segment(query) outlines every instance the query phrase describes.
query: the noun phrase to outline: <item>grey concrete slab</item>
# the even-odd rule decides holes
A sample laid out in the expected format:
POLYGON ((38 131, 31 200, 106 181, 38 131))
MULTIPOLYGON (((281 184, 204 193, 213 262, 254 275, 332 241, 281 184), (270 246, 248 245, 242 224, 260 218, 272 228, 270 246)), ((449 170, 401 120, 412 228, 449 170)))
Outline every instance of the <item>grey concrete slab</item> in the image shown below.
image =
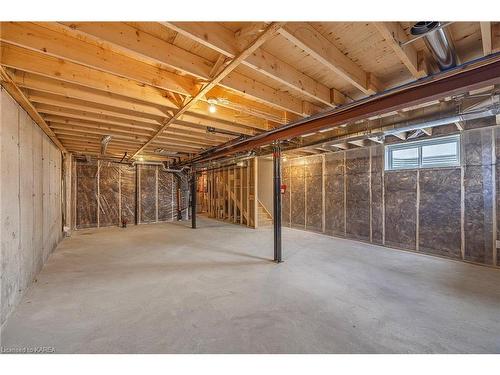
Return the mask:
POLYGON ((500 270, 291 229, 284 229, 284 263, 278 265, 268 261, 272 256, 272 228, 255 229, 199 218, 199 229, 193 230, 184 222, 83 230, 62 241, 5 325, 2 337, 2 346, 53 346, 57 352, 92 353, 472 353, 500 353, 500 270))

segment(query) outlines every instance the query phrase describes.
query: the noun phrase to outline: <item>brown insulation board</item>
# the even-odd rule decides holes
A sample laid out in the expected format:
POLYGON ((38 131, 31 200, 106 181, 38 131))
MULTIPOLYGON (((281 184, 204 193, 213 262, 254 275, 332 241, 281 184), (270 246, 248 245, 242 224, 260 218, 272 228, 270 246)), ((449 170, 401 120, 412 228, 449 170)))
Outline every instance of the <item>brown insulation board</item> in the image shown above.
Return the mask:
POLYGON ((322 220, 323 214, 322 210, 323 204, 322 205, 323 189, 323 180, 322 176, 323 172, 323 156, 314 156, 312 157, 305 158, 305 173, 306 195, 306 229, 317 232, 322 232, 322 220))
POLYGON ((416 211, 417 189, 417 171, 409 170, 407 171, 389 171, 384 174, 385 179, 384 183, 385 191, 385 244, 389 246, 415 250, 416 248, 416 211))
POLYGON ((299 158, 291 160, 291 223, 291 227, 301 228, 305 228, 305 171, 303 158, 299 158))
POLYGON ((420 191, 419 218, 419 251, 459 259, 461 257, 461 168, 455 168, 453 169, 432 169, 420 171, 419 187, 420 191))
POLYGON ((282 184, 286 185, 286 189, 284 194, 282 194, 282 225, 285 226, 290 227, 291 224, 290 221, 290 165, 288 161, 283 163, 282 168, 282 184))
POLYGON ((373 243, 382 244, 383 240, 383 181, 384 159, 384 146, 376 146, 371 148, 371 219, 372 241, 373 243))
POLYGON ((156 166, 141 165, 139 166, 140 172, 140 222, 145 223, 156 222, 156 202, 157 198, 156 191, 156 166))
POLYGON ((173 200, 175 197, 174 185, 174 181, 173 174, 162 170, 163 169, 159 168, 158 175, 158 221, 173 221, 174 209, 173 200))
POLYGON ((463 136, 464 168, 464 200, 465 208, 464 213, 465 259, 470 261, 488 264, 493 264, 494 241, 493 236, 493 195, 494 187, 493 182, 494 164, 493 135, 493 129, 485 128, 464 132, 463 136))
POLYGON ((125 165, 121 165, 121 215, 120 222, 122 219, 126 219, 128 224, 135 224, 136 206, 136 167, 125 165))
POLYGON ((492 166, 466 166, 464 172, 464 189, 465 194, 464 198, 465 210, 464 220, 465 248, 465 259, 470 261, 488 264, 493 264, 493 220, 492 173, 493 169, 492 166))
POLYGON ((370 240, 370 184, 369 165, 370 161, 369 148, 361 148, 352 150, 346 152, 346 236, 350 238, 365 240, 370 240))
POLYGON ((97 167, 96 163, 78 163, 76 167, 77 178, 76 185, 76 192, 77 196, 76 199, 76 225, 78 229, 93 227, 97 227, 97 213, 98 209, 97 200, 97 167))
MULTIPOLYGON (((183 220, 187 220, 188 214, 188 210, 189 188, 189 184, 188 177, 187 175, 183 173, 180 179, 180 190, 181 192, 180 207, 178 207, 176 198, 174 195, 174 208, 176 213, 179 208, 181 210, 182 214, 182 218, 183 220)), ((175 182, 177 184, 177 179, 175 182)), ((214 185, 214 189, 215 187, 217 185, 214 185)))
POLYGON ((108 226, 119 225, 119 165, 115 163, 105 162, 100 162, 99 179, 99 201, 100 203, 99 226, 108 226))
POLYGON ((337 152, 325 155, 325 233, 332 235, 344 235, 345 224, 344 207, 344 156, 345 152, 337 152))

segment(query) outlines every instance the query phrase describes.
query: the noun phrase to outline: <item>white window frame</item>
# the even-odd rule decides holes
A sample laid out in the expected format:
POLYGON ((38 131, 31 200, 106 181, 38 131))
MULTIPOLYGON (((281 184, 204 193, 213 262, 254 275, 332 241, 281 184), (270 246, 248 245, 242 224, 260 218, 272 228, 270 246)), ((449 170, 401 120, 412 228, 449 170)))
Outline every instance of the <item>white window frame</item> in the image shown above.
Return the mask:
POLYGON ((399 170, 416 169, 441 168, 458 167, 461 165, 461 159, 460 146, 461 142, 460 138, 460 134, 456 134, 442 137, 411 141, 403 143, 391 144, 385 146, 385 171, 399 170), (456 146, 456 154, 457 156, 456 161, 445 164, 440 163, 435 165, 431 164, 423 165, 422 154, 422 149, 424 146, 444 144, 447 143, 451 143, 450 141, 454 142, 456 146), (393 151, 409 149, 412 149, 417 147, 418 153, 418 166, 414 167, 394 167, 392 160, 392 155, 393 151))

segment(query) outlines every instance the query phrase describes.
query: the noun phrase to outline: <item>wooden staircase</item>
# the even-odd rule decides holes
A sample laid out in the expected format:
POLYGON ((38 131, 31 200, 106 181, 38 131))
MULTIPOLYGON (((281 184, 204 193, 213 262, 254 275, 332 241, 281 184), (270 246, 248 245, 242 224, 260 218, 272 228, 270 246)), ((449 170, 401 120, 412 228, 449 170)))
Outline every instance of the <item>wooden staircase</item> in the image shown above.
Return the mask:
POLYGON ((269 226, 273 224, 273 219, 271 214, 260 201, 259 199, 258 202, 258 213, 257 211, 258 217, 258 226, 269 226))

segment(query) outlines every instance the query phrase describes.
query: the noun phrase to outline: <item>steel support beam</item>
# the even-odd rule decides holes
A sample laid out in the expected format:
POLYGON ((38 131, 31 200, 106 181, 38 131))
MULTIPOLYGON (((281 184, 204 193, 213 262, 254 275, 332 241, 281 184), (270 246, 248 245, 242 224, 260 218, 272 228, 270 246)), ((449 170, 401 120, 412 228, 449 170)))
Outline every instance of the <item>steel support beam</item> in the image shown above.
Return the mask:
POLYGON ((216 159, 227 155, 254 149, 260 146, 271 144, 276 141, 284 140, 347 123, 368 118, 386 113, 400 110, 447 97, 468 92, 472 90, 500 83, 500 52, 487 59, 432 76, 409 84, 338 108, 331 111, 302 120, 293 123, 258 135, 236 143, 222 146, 185 162, 186 163, 205 161, 216 159))
POLYGON ((279 144, 276 144, 273 148, 273 177, 274 181, 273 196, 273 211, 274 239, 274 261, 278 263, 282 262, 282 253, 281 218, 281 172, 281 150, 279 144))

